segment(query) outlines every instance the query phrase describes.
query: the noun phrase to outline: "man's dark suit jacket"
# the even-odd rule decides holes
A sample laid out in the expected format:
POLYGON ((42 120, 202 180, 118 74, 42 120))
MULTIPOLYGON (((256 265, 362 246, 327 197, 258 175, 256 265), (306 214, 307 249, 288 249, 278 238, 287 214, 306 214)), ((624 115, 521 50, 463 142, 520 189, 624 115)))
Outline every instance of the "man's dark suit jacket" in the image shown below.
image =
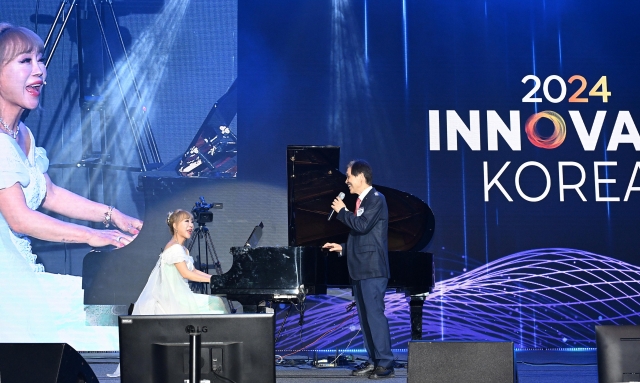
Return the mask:
POLYGON ((384 196, 373 187, 367 194, 360 205, 361 215, 357 216, 343 208, 338 214, 337 219, 349 227, 350 231, 346 245, 342 243, 343 255, 347 256, 348 269, 352 280, 359 280, 378 277, 390 278, 388 256, 388 208, 384 196))

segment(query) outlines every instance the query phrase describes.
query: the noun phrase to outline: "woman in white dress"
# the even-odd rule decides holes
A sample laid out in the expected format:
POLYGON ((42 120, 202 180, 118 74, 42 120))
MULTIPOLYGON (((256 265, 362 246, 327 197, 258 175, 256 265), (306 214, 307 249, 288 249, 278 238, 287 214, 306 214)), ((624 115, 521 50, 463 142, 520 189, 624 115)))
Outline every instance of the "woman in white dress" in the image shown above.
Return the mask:
MULTIPOLYGON (((191 291, 187 281, 210 283, 211 275, 194 268, 194 262, 184 245, 185 241, 190 238, 194 228, 192 213, 179 209, 168 214, 167 222, 172 238, 166 245, 149 277, 148 281, 134 306, 132 314, 137 315, 192 314, 222 314, 227 312, 224 302, 220 297, 210 295, 198 294, 191 291)), ((116 370, 113 374, 106 374, 110 377, 120 377, 120 365, 116 370)))
POLYGON ((49 162, 44 149, 36 146, 33 134, 20 119, 24 111, 38 108, 41 91, 47 75, 42 56, 44 43, 33 31, 0 22, 0 314, 0 341, 5 342, 65 342, 80 350, 89 351, 92 344, 112 345, 117 347, 117 330, 85 325, 85 321, 81 277, 46 273, 42 264, 35 263, 37 258, 32 252, 29 236, 53 242, 84 243, 97 247, 112 245, 121 247, 129 243, 143 226, 141 221, 123 214, 115 208, 91 201, 54 184, 47 174, 49 162), (41 207, 70 218, 104 223, 106 227, 118 228, 122 230, 99 230, 62 221, 37 211, 41 207))
POLYGON ((191 291, 187 281, 210 283, 211 275, 194 268, 194 262, 184 245, 185 241, 190 238, 194 228, 192 213, 179 209, 168 214, 167 222, 172 238, 166 245, 143 290, 133 307, 133 315, 192 314, 218 314, 225 313, 225 306, 223 300, 217 296, 198 294, 191 291))

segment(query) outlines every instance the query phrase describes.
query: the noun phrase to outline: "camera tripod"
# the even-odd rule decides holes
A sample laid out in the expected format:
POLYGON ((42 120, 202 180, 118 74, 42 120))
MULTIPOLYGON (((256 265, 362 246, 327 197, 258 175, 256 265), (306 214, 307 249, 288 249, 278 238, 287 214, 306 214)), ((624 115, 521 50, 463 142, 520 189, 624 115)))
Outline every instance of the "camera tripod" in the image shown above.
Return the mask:
MULTIPOLYGON (((198 227, 193 230, 192 239, 188 246, 189 253, 191 254, 191 250, 196 241, 198 244, 198 253, 194 258, 194 267, 197 267, 201 272, 209 273, 209 254, 212 254, 213 265, 218 276, 223 274, 218 256, 213 243, 209 229, 206 227, 206 223, 202 222, 198 222, 198 227), (200 240, 203 239, 205 246, 205 262, 203 266, 202 262, 200 240)), ((210 285, 202 282, 189 282, 194 292, 206 294, 210 294, 210 285)), ((231 313, 235 313, 236 311, 231 300, 227 300, 231 313)))
MULTIPOLYGON (((219 259, 208 228, 206 227, 206 223, 201 223, 199 222, 192 235, 192 239, 188 246, 190 254, 193 246, 197 241, 198 253, 194 258, 196 266, 201 272, 209 273, 209 256, 211 253, 211 257, 214 262, 213 265, 216 271, 217 275, 221 275, 223 273, 221 267, 219 259), (201 238, 204 242, 205 246, 205 256, 204 263, 202 263, 201 250, 201 238)), ((209 286, 201 282, 190 282, 193 291, 201 293, 209 293, 209 286)))

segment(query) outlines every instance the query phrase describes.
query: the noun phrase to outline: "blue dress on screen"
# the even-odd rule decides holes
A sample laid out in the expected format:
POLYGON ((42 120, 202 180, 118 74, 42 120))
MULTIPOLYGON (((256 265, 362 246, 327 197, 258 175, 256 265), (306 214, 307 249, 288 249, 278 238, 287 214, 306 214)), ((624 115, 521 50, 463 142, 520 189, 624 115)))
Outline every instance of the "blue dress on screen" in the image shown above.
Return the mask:
MULTIPOLYGON (((27 236, 13 231, 8 224, 4 216, 0 215, 0 341, 8 343, 41 342, 61 342, 68 343, 78 351, 118 350, 117 326, 86 326, 81 277, 48 273, 32 251, 31 242, 27 236)), ((6 134, 0 134, 0 190, 19 184, 24 194, 26 205, 33 210, 39 209, 46 195, 46 184, 45 177, 49 164, 45 149, 35 146, 35 140, 30 130, 21 124, 21 134, 28 134, 30 138, 28 154, 24 153, 15 140, 6 134)))

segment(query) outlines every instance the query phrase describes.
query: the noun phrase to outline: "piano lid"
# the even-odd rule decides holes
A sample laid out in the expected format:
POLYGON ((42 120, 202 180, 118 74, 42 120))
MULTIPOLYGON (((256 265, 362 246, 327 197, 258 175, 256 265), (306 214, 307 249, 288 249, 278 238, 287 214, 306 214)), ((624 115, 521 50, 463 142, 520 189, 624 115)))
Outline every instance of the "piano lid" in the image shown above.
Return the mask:
POLYGON ((193 140, 175 168, 180 175, 187 177, 199 177, 224 178, 235 177, 237 172, 237 138, 229 128, 237 112, 237 93, 236 80, 222 97, 216 102, 204 121, 193 140))
MULTIPOLYGON (((357 196, 350 194, 345 183, 346 175, 339 170, 340 148, 335 146, 288 146, 287 153, 289 246, 320 246, 327 242, 345 243, 350 229, 335 219, 327 221, 331 203, 340 192, 344 192, 346 196, 344 200, 347 206, 354 206, 357 196)), ((434 215, 428 205, 419 198, 399 190, 373 184, 385 196, 389 210, 389 251, 420 251, 428 244, 433 235, 435 223, 434 215)))

